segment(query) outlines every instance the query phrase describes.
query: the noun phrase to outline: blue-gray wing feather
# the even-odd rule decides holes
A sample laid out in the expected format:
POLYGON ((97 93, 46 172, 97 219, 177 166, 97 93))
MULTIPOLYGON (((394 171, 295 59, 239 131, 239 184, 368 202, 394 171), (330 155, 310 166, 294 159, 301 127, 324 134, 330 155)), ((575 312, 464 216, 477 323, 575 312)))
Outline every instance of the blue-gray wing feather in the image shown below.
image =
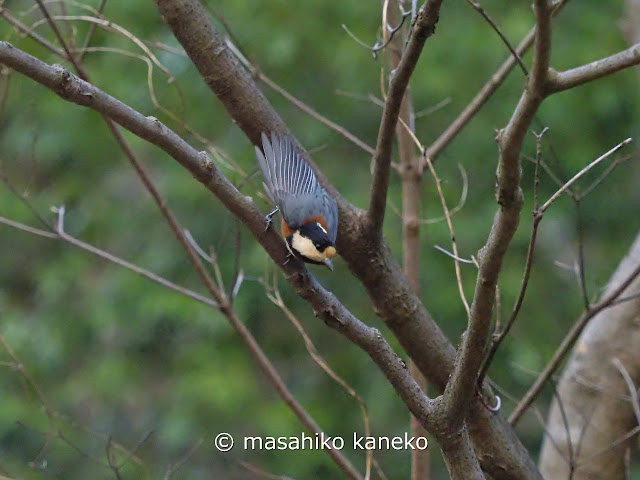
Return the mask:
POLYGON ((264 153, 256 146, 255 150, 259 165, 264 177, 264 187, 269 197, 280 210, 287 224, 294 229, 299 227, 305 219, 323 214, 327 222, 330 238, 334 244, 337 233, 338 218, 336 202, 322 187, 317 180, 311 168, 296 151, 291 139, 273 134, 270 140, 263 132, 262 141, 264 153))

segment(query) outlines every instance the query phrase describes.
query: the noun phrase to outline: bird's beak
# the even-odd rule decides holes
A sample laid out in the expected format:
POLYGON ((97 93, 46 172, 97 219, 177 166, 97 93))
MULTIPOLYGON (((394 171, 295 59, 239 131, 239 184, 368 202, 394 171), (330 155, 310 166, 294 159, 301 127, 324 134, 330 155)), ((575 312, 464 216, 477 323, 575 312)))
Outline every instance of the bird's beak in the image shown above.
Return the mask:
POLYGON ((332 262, 328 259, 325 259, 323 262, 325 265, 326 266, 332 271, 334 270, 332 262))

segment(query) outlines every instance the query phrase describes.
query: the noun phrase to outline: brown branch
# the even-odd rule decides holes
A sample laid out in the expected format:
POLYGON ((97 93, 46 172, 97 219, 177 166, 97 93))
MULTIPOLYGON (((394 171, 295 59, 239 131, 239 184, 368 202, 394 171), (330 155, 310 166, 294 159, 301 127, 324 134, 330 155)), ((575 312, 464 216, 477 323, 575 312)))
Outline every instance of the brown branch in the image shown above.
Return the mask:
MULTIPOLYGON (((542 137, 549 128, 545 127, 540 134, 536 134, 536 165, 534 179, 534 204, 533 221, 525 264, 525 268, 518 296, 506 325, 493 339, 491 345, 487 354, 483 361, 478 378, 478 386, 481 386, 483 381, 497 351, 504 340, 510 331, 520 311, 524 299, 531 273, 539 223, 542 219, 542 215, 538 209, 538 197, 539 175, 542 151, 541 146, 542 137)), ((498 322, 496 322, 496 331, 498 328, 498 322)), ((498 289, 495 294, 498 295, 498 289)))
POLYGON ((610 56, 570 70, 559 72, 552 71, 547 86, 547 94, 555 93, 567 90, 604 77, 630 67, 640 64, 640 43, 616 54, 610 56))
POLYGON ((421 8, 414 23, 412 32, 397 67, 394 72, 390 83, 379 129, 375 155, 373 159, 374 167, 369 208, 367 215, 368 228, 373 236, 381 238, 387 199, 387 193, 390 177, 392 146, 395 131, 403 98, 411 77, 426 41, 435 31, 435 27, 439 17, 439 12, 442 0, 428 0, 421 8))
MULTIPOLYGON (((410 89, 407 88, 402 99, 396 131, 402 186, 402 204, 403 270, 413 291, 420 295, 420 255, 421 251, 420 238, 420 201, 422 176, 420 166, 420 158, 416 153, 414 142, 415 120, 410 89)), ((390 70, 394 71, 398 66, 402 58, 402 50, 407 38, 407 30, 403 31, 401 35, 396 35, 397 31, 388 32, 386 25, 390 22, 402 24, 407 15, 402 15, 402 21, 398 20, 400 4, 390 7, 390 2, 386 0, 383 4, 382 18, 383 40, 390 47, 385 51, 390 70)), ((411 480, 426 480, 430 478, 431 451, 417 449, 411 451, 411 480)), ((409 359, 409 371, 424 392, 428 391, 425 377, 412 359, 409 359)), ((411 435, 417 437, 426 437, 427 431, 415 417, 411 415, 410 422, 411 435)))
POLYGON ((554 354, 552 358, 514 410, 509 418, 509 423, 515 425, 537 397, 548 380, 555 372, 564 358, 588 323, 594 317, 599 313, 613 304, 624 291, 640 274, 640 265, 638 265, 623 282, 606 297, 595 305, 592 305, 590 309, 585 311, 567 334, 554 354))

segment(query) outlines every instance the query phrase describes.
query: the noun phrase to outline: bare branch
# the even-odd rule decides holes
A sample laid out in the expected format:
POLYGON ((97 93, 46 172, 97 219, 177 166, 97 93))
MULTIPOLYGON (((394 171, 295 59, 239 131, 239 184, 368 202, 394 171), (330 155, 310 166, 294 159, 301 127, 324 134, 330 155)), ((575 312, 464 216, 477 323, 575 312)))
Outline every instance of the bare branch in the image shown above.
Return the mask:
POLYGON ((543 99, 542 93, 546 78, 550 56, 551 36, 550 26, 552 9, 550 0, 534 0, 537 29, 533 66, 528 79, 528 84, 507 126, 500 132, 498 139, 500 154, 497 178, 497 197, 500 207, 495 217, 488 239, 479 256, 479 268, 474 297, 469 318, 469 324, 458 350, 458 358, 444 394, 448 420, 455 426, 463 425, 472 398, 475 393, 479 369, 485 355, 486 343, 489 332, 497 282, 505 254, 518 226, 523 202, 523 196, 520 184, 520 167, 519 160, 525 135, 529 126, 543 99))
POLYGON ((516 50, 512 46, 506 37, 488 14, 484 8, 479 3, 472 0, 467 0, 467 4, 468 3, 485 19, 498 35, 511 53, 513 57, 516 61, 522 70, 525 76, 528 75, 528 71, 522 60, 516 50))
MULTIPOLYGON (((540 167, 542 150, 541 145, 542 137, 549 129, 545 127, 540 134, 536 134, 536 166, 534 178, 534 217, 527 254, 523 276, 519 293, 511 313, 510 317, 505 326, 493 339, 489 351, 483 361, 478 378, 478 385, 481 386, 483 381, 497 351, 508 334, 516 319, 520 311, 523 302, 531 272, 536 241, 539 223, 542 219, 542 214, 539 213, 538 204, 539 168, 540 167)), ((496 324, 496 331, 498 327, 496 324)))
POLYGON ((562 72, 551 72, 547 87, 549 94, 564 91, 575 87, 604 77, 630 67, 640 64, 640 44, 636 44, 628 49, 613 55, 573 69, 562 72))
POLYGON ((623 147, 629 144, 633 139, 628 138, 623 141, 586 166, 575 175, 550 197, 539 209, 540 213, 544 213, 548 207, 578 180, 594 167, 623 147))

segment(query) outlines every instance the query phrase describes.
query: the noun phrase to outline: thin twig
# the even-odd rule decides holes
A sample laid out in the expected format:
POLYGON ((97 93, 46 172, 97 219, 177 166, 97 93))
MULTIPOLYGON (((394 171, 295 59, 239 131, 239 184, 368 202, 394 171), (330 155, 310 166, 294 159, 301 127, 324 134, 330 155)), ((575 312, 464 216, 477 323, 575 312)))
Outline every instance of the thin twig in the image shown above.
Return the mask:
POLYGON ((389 33, 389 37, 382 41, 378 41, 372 46, 371 46, 359 39, 356 35, 351 32, 345 24, 340 25, 350 37, 359 45, 369 50, 371 50, 374 58, 377 58, 378 53, 386 47, 392 40, 394 36, 402 27, 405 21, 411 14, 411 12, 403 12, 401 16, 401 20, 396 27, 392 27, 388 25, 386 27, 389 33))
POLYGON ((179 460, 179 461, 175 463, 170 465, 167 469, 163 480, 167 480, 183 466, 200 447, 205 440, 205 437, 203 436, 196 441, 179 460))
MULTIPOLYGON (((517 64, 516 59, 513 55, 509 55, 498 69, 489 79, 478 92, 475 96, 456 118, 438 137, 427 149, 427 155, 431 158, 433 162, 436 162, 441 152, 451 143, 470 121, 481 109, 502 84, 515 65, 517 64)), ((520 58, 527 52, 533 43, 536 35, 536 27, 534 26, 527 34, 516 48, 515 51, 520 58)), ((559 0, 553 7, 552 15, 556 15, 565 5, 570 0, 559 0)))
POLYGON ((526 77, 528 75, 528 71, 522 60, 516 50, 512 46, 506 37, 497 25, 488 14, 486 11, 479 3, 472 0, 466 0, 490 25, 493 29, 499 36, 512 55, 515 59, 526 77))
MULTIPOLYGON (((0 223, 4 224, 13 228, 46 238, 61 240, 135 273, 178 293, 211 307, 217 309, 218 306, 216 302, 193 291, 172 282, 145 269, 78 239, 62 231, 51 232, 31 227, 16 221, 0 216, 0 223)), ((57 209, 59 216, 61 209, 57 209)))
MULTIPOLYGON (((448 211, 451 217, 460 211, 465 206, 468 194, 468 189, 469 185, 467 173, 462 164, 458 163, 458 168, 460 172, 462 179, 462 188, 459 200, 456 206, 448 211)), ((424 219, 420 219, 419 222, 421 224, 434 224, 446 220, 446 216, 444 215, 437 217, 424 219)))
POLYGON ((640 401, 638 397, 638 389, 628 371, 620 360, 615 356, 611 361, 613 365, 617 368, 626 384, 627 388, 629 392, 630 400, 638 425, 640 426, 640 401))
POLYGON ((476 263, 472 260, 466 259, 458 256, 450 252, 444 248, 438 245, 434 245, 434 248, 441 252, 457 261, 469 264, 474 264, 476 263))
MULTIPOLYGON (((84 60, 84 57, 90 44, 94 33, 97 26, 95 23, 91 23, 82 46, 78 57, 78 61, 81 62, 84 60)), ((101 15, 106 5, 107 0, 102 0, 97 9, 97 14, 101 15)))
POLYGON ((451 219, 444 195, 441 187, 440 180, 435 170, 429 157, 423 157, 435 182, 438 193, 444 214, 446 218, 448 229, 449 229, 453 252, 452 258, 454 259, 455 271, 459 294, 466 311, 468 318, 470 314, 470 308, 464 292, 461 275, 456 239, 451 219))
POLYGON ((617 166, 626 161, 635 157, 631 154, 623 156, 616 157, 590 185, 579 193, 576 197, 578 201, 584 198, 588 195, 597 187, 602 183, 617 166))
POLYGON ((40 35, 27 26, 22 23, 14 17, 11 14, 7 9, 0 6, 0 14, 17 30, 33 39, 52 52, 61 57, 65 58, 65 52, 51 43, 45 38, 40 35))
POLYGON ((550 197, 539 209, 540 213, 544 213, 548 207, 578 180, 594 167, 623 147, 629 144, 632 140, 632 138, 628 138, 623 141, 586 166, 575 175, 550 197))
POLYGON ((0 179, 16 198, 20 200, 21 202, 40 223, 50 231, 52 231, 52 225, 46 220, 42 216, 27 199, 24 195, 19 193, 17 189, 9 180, 5 172, 0 169, 0 179))
MULTIPOLYGON (((272 303, 279 307, 295 328, 303 339, 306 348, 310 356, 323 371, 346 391, 350 396, 356 400, 361 411, 366 437, 371 436, 370 421, 367 405, 360 395, 341 377, 337 374, 320 354, 299 320, 284 303, 276 282, 275 277, 273 285, 269 286, 265 284, 267 296, 272 303)), ((364 480, 368 480, 371 474, 372 458, 373 450, 367 450, 366 457, 366 468, 364 480)))

